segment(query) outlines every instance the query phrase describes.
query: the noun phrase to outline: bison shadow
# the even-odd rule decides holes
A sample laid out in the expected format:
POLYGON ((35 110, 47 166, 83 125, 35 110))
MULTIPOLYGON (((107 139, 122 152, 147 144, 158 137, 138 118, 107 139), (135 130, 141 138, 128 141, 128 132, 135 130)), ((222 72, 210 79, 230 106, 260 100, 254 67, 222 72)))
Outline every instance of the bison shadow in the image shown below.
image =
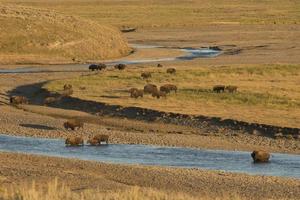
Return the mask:
POLYGON ((57 130, 57 128, 43 125, 35 124, 20 124, 20 126, 28 128, 40 129, 45 130, 57 130))

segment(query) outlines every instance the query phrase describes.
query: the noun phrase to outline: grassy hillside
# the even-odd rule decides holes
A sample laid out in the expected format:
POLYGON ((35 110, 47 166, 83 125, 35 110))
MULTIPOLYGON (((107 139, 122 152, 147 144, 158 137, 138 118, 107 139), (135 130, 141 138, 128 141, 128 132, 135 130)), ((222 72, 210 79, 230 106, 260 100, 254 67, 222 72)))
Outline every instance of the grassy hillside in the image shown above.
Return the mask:
POLYGON ((80 77, 72 79, 55 81, 48 84, 45 87, 52 91, 60 91, 65 83, 73 84, 75 91, 74 96, 79 98, 127 106, 136 106, 171 112, 201 115, 216 116, 252 122, 257 122, 274 125, 293 127, 299 127, 300 121, 300 88, 298 87, 300 78, 300 65, 276 65, 254 66, 242 66, 209 67, 195 67, 181 66, 177 68, 176 75, 171 75, 166 73, 166 68, 161 69, 152 67, 142 68, 130 68, 122 72, 114 70, 94 75, 80 77), (143 98, 135 99, 129 97, 128 89, 134 87, 142 89, 147 82, 139 77, 142 71, 152 72, 152 78, 147 81, 160 86, 167 83, 176 84, 180 90, 176 94, 172 93, 165 99, 156 99, 146 94, 143 98), (217 84, 232 85, 238 86, 238 93, 218 93, 212 92, 212 87, 217 84), (87 89, 81 90, 82 86, 87 89))
POLYGON ((8 6, 0 5, 0 63, 32 63, 65 62, 95 60, 118 57, 128 54, 130 50, 126 42, 121 35, 118 30, 112 27, 99 25, 98 23, 76 17, 59 14, 55 12, 42 9, 19 6, 8 6))
POLYGON ((126 25, 137 26, 141 28, 146 27, 193 27, 205 24, 292 24, 299 23, 300 15, 300 8, 299 1, 295 0, 253 0, 249 1, 243 0, 191 0, 187 1, 179 0, 132 0, 128 1, 120 0, 65 0, 61 1, 43 0, 1 0, 5 2, 17 3, 23 5, 27 5, 58 10, 65 13, 74 14, 103 23, 109 23, 119 26, 126 25))

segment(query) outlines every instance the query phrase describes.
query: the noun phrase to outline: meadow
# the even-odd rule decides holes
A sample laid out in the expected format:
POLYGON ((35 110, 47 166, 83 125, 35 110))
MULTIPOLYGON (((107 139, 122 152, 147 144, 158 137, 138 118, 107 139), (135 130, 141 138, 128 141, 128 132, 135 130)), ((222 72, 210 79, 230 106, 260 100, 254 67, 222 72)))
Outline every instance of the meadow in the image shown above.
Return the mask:
POLYGON ((182 65, 176 67, 177 71, 175 75, 165 73, 167 68, 145 67, 129 67, 124 71, 120 71, 111 69, 98 73, 88 73, 76 78, 52 81, 44 86, 48 90, 56 92, 61 92, 63 85, 67 83, 73 85, 74 89, 74 97, 96 101, 116 105, 142 107, 169 112, 182 113, 186 114, 214 116, 268 124, 292 127, 299 127, 300 103, 300 88, 298 87, 300 78, 300 65, 272 65, 258 66, 252 65, 238 66, 207 66, 191 67, 182 65), (146 95, 142 98, 135 99, 130 97, 128 90, 133 87, 141 89, 148 83, 152 83, 158 86, 165 84, 175 84, 178 88, 177 93, 172 92, 165 98, 156 99, 150 95, 146 95), (238 92, 234 93, 217 93, 212 91, 213 86, 218 84, 229 85, 234 85, 238 87, 238 92), (141 72, 152 72, 152 78, 145 80, 141 78, 141 72))
POLYGON ((215 0, 211 1, 203 0, 191 0, 187 1, 175 0, 154 0, 150 1, 146 0, 129 0, 131 1, 116 0, 112 1, 108 0, 75 0, 55 1, 47 0, 43 1, 33 0, 2 0, 2 2, 50 9, 62 12, 68 14, 76 15, 97 21, 102 24, 107 23, 120 27, 124 25, 142 28, 170 28, 195 27, 207 24, 294 24, 299 23, 300 11, 299 3, 295 0, 287 0, 283 2, 278 0, 265 1, 257 0, 248 1, 240 0, 215 0))

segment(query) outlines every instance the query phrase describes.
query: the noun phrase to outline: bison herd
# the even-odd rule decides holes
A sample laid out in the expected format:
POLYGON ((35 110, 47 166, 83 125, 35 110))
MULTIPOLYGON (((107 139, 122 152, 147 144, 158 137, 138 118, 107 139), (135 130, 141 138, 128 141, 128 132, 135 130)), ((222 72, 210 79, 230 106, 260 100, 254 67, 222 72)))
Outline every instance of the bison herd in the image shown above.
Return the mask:
MULTIPOLYGON (((177 86, 172 84, 165 84, 159 87, 159 89, 157 85, 148 83, 148 84, 145 85, 143 89, 133 88, 131 88, 128 90, 131 98, 137 98, 141 97, 141 99, 144 95, 145 94, 149 94, 153 97, 158 99, 162 97, 166 97, 167 95, 168 94, 173 91, 176 93, 177 93, 177 86)), ((148 79, 152 77, 152 76, 151 72, 142 72, 141 74, 141 78, 144 79, 148 79)), ((168 68, 166 71, 167 73, 174 74, 176 73, 176 69, 174 68, 168 68)), ((158 67, 162 67, 161 63, 156 66, 158 67)))
MULTIPOLYGON (((83 129, 83 127, 84 123, 81 121, 77 119, 70 119, 63 123, 64 128, 67 130, 76 130, 83 129)), ((108 143, 109 136, 107 135, 99 134, 87 140, 87 144, 94 146, 100 145, 104 142, 105 144, 109 144, 108 143)), ((70 137, 65 140, 66 147, 67 146, 82 146, 84 145, 84 141, 83 138, 79 137, 70 137)))
POLYGON ((101 64, 93 64, 89 65, 89 70, 92 71, 96 71, 94 70, 99 71, 106 69, 107 66, 103 63, 99 63, 101 64))
POLYGON ((162 85, 158 90, 158 87, 156 85, 148 83, 148 84, 145 85, 143 89, 141 89, 133 88, 129 89, 130 97, 135 98, 143 97, 144 94, 150 94, 152 97, 157 98, 166 97, 166 95, 172 91, 175 91, 173 92, 177 93, 177 86, 176 86, 172 84, 168 84, 162 85))
MULTIPOLYGON (((90 145, 91 146, 97 146, 102 145, 102 143, 108 144, 109 135, 100 134, 88 139, 86 143, 90 145)), ((73 146, 71 147, 79 146, 83 146, 85 143, 83 138, 78 136, 76 137, 69 137, 65 139, 65 145, 68 146, 73 146)))
MULTIPOLYGON (((103 70, 107 68, 107 65, 103 63, 98 63, 100 64, 93 64, 89 65, 88 69, 91 71, 99 71, 103 70)), ((120 70, 124 70, 126 67, 126 65, 124 64, 117 64, 113 67, 116 69, 120 70)))
POLYGON ((238 87, 237 86, 229 85, 228 86, 222 85, 216 85, 214 86, 213 87, 213 92, 219 93, 223 92, 227 92, 232 93, 237 92, 238 87))

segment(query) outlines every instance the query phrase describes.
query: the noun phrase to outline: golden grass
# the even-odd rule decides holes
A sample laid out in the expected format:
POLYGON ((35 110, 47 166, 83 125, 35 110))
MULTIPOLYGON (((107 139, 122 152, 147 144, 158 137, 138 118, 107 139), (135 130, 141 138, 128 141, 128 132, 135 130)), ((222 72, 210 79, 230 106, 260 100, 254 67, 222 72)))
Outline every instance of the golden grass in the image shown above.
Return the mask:
POLYGON ((224 24, 228 25, 237 24, 294 24, 300 21, 300 9, 299 2, 295 0, 288 0, 284 1, 276 0, 270 0, 266 1, 256 0, 247 1, 243 0, 191 0, 187 1, 175 0, 151 0, 129 0, 131 1, 116 0, 112 1, 108 0, 68 0, 58 1, 46 0, 42 1, 38 0, 1 0, 4 2, 14 3, 52 9, 69 14, 74 14, 103 23, 107 23, 120 26, 125 25, 136 26, 140 28, 147 27, 193 27, 205 24, 224 24))
POLYGON ((74 90, 74 96, 79 98, 120 105, 125 106, 133 106, 142 107, 171 112, 190 114, 214 116, 237 119, 252 122, 257 122, 282 126, 299 127, 300 121, 300 90, 299 86, 300 74, 300 65, 267 65, 263 66, 194 67, 178 66, 176 75, 170 75, 165 72, 165 68, 161 69, 152 67, 140 68, 131 67, 122 72, 113 70, 109 70, 98 74, 88 74, 77 78, 65 80, 60 80, 48 83, 45 87, 51 91, 60 91, 65 83, 73 84, 74 90), (172 93, 165 99, 157 99, 153 98, 149 95, 145 95, 142 99, 133 99, 129 97, 128 89, 132 87, 142 88, 148 82, 140 78, 141 71, 149 71, 153 73, 152 78, 148 81, 159 86, 168 83, 176 84, 179 89, 177 94, 172 93), (219 94, 212 92, 211 88, 216 84, 233 85, 238 86, 238 93, 223 93, 219 94), (80 87, 85 87, 85 90, 81 90, 80 87))
POLYGON ((92 60, 98 60, 123 56, 128 54, 131 51, 126 42, 118 30, 110 26, 104 26, 92 21, 69 15, 64 15, 48 10, 22 6, 5 6, 1 4, 0 9, 0 63, 24 63, 73 62, 92 60))
POLYGON ((3 200, 68 200, 142 200, 197 200, 216 200, 220 199, 227 200, 237 200, 242 199, 235 195, 226 195, 221 198, 199 197, 193 197, 189 195, 183 193, 173 192, 165 192, 150 188, 132 187, 124 191, 112 191, 102 192, 98 190, 86 190, 82 192, 72 192, 71 189, 63 184, 60 184, 56 179, 48 183, 47 187, 38 187, 34 182, 30 185, 23 185, 18 187, 4 188, 0 188, 0 199, 3 200))

